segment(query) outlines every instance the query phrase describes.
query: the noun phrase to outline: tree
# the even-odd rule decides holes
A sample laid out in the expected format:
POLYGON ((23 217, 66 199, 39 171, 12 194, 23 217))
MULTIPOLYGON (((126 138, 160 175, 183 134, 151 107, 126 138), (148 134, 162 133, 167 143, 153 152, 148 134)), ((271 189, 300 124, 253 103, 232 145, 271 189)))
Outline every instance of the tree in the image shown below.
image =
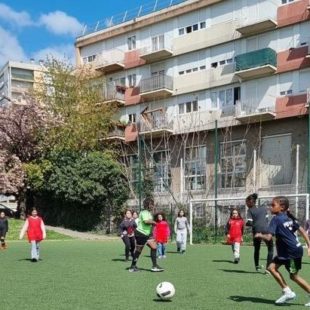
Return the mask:
POLYGON ((53 59, 46 62, 46 69, 41 80, 40 87, 35 87, 34 94, 35 98, 44 105, 45 108, 52 117, 58 120, 57 125, 49 129, 49 133, 46 137, 46 147, 50 150, 73 150, 79 152, 82 150, 87 151, 91 151, 100 149, 100 140, 106 136, 112 122, 112 116, 117 112, 117 106, 106 104, 100 104, 104 101, 103 94, 104 80, 97 77, 96 73, 91 68, 86 66, 77 70, 70 65, 53 59))

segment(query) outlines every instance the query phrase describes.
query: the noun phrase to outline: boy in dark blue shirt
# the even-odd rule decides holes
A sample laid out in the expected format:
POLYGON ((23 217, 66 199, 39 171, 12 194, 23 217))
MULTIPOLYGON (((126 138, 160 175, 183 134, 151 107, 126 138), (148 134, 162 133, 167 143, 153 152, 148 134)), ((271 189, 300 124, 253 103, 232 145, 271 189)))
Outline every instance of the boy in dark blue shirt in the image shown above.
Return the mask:
MULTIPOLYGON (((282 304, 295 298, 296 294, 292 291, 285 281, 282 275, 279 271, 279 269, 283 264, 291 276, 289 277, 295 282, 309 294, 310 294, 310 284, 298 275, 298 271, 301 269, 303 252, 303 248, 296 235, 296 230, 300 233, 306 241, 308 249, 308 254, 310 257, 310 242, 307 234, 303 228, 299 225, 294 217, 288 212, 289 202, 287 198, 283 196, 279 196, 272 199, 271 212, 275 215, 271 221, 269 227, 269 233, 265 234, 259 233, 255 234, 255 238, 261 238, 264 240, 271 240, 274 235, 276 238, 277 256, 273 257, 273 262, 269 265, 268 269, 281 287, 283 291, 283 295, 274 302, 277 304, 282 304)), ((310 302, 304 305, 310 307, 310 302)))

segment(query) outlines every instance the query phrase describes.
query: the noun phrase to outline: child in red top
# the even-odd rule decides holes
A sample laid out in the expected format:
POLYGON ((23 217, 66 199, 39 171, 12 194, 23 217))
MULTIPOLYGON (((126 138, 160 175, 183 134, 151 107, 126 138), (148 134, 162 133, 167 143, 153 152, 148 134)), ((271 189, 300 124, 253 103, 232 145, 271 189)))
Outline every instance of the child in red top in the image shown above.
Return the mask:
POLYGON ((170 235, 170 229, 168 224, 163 213, 158 213, 155 217, 156 224, 154 228, 153 233, 154 238, 157 243, 157 254, 158 258, 166 258, 165 252, 168 239, 170 235))
POLYGON ((227 222, 226 229, 227 243, 232 245, 232 249, 234 257, 234 264, 238 264, 240 260, 240 245, 243 240, 242 235, 243 237, 244 222, 241 216, 239 211, 236 209, 232 209, 231 212, 229 221, 227 222))
POLYGON ((46 238, 46 234, 45 227, 44 223, 41 217, 38 216, 37 210, 34 207, 31 212, 31 214, 27 219, 20 233, 20 238, 21 240, 24 236, 25 232, 27 231, 28 240, 31 245, 31 258, 33 262, 37 262, 39 259, 39 244, 42 240, 46 238))

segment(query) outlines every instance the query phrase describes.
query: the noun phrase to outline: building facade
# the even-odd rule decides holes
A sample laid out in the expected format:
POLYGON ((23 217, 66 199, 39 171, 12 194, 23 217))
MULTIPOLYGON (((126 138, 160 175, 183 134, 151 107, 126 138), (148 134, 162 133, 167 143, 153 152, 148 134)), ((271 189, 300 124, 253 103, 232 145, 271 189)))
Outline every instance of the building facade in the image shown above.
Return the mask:
POLYGON ((0 70, 0 105, 4 105, 11 101, 12 101, 18 104, 23 104, 26 99, 25 96, 32 90, 35 85, 39 83, 42 77, 43 63, 39 64, 32 62, 27 63, 23 62, 12 61, 8 61, 0 70))
MULTIPOLYGON (((115 128, 110 138, 119 143, 132 191, 130 205, 137 206, 141 189, 141 179, 147 175, 152 180, 154 197, 160 206, 170 206, 177 203, 187 203, 192 198, 233 197, 243 197, 254 191, 262 195, 307 193, 308 141, 308 117, 307 90, 310 86, 310 0, 189 0, 185 1, 168 1, 169 5, 144 15, 139 14, 130 20, 126 19, 127 13, 123 15, 123 22, 113 24, 113 19, 101 28, 90 29, 76 39, 77 65, 91 64, 101 76, 105 101, 114 102, 120 106, 118 118, 124 126, 115 128)), ((160 5, 164 0, 155 2, 160 5)))

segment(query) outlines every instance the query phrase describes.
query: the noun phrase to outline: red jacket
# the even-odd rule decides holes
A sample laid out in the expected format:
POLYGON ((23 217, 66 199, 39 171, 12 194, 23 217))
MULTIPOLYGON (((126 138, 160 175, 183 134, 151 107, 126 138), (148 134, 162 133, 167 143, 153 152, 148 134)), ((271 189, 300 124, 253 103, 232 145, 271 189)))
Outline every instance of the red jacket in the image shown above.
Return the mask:
POLYGON ((230 218, 227 224, 226 229, 226 234, 229 234, 230 238, 226 241, 230 244, 236 242, 241 242, 243 233, 244 223, 243 219, 239 218, 230 218))
POLYGON ((170 235, 170 229, 168 223, 164 220, 157 222, 155 226, 153 231, 153 235, 157 243, 167 243, 168 239, 170 235))

